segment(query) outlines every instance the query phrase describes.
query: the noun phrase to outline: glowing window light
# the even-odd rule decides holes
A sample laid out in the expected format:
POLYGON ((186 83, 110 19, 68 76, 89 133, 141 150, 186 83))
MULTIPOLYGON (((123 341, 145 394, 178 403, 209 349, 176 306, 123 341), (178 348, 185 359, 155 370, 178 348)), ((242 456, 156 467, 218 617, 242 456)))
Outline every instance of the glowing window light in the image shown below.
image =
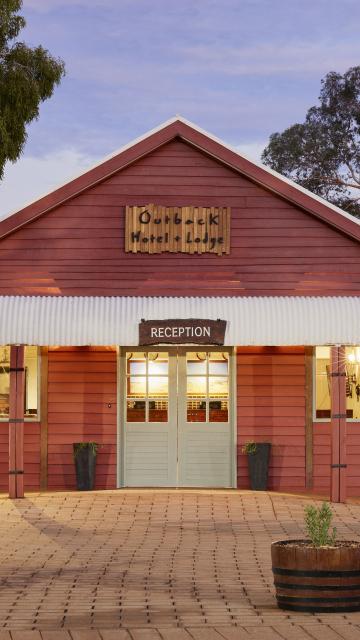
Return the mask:
POLYGON ((348 362, 354 364, 354 363, 359 364, 360 362, 360 347, 358 346, 357 346, 349 353, 347 353, 347 358, 348 362))

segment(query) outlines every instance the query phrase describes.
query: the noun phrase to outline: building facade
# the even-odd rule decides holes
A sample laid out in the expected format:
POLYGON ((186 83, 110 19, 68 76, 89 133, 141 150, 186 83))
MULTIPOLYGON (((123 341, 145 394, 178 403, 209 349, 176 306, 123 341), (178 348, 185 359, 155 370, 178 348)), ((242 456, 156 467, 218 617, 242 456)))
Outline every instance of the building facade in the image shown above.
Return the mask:
POLYGON ((0 489, 16 496, 31 490, 75 489, 73 442, 92 441, 99 443, 96 482, 97 489, 124 487, 248 487, 247 463, 242 448, 246 441, 271 442, 269 489, 283 491, 314 491, 339 500, 360 495, 360 225, 355 219, 264 167, 257 165, 191 124, 178 117, 141 138, 87 172, 0 223, 0 489))

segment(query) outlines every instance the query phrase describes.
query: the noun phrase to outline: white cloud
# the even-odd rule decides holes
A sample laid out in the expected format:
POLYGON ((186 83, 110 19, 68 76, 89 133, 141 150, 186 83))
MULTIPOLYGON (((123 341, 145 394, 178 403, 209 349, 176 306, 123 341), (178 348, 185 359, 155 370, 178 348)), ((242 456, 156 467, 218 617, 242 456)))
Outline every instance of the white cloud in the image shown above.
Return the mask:
MULTIPOLYGON (((55 9, 67 7, 81 6, 89 8, 89 0, 25 0, 25 9, 30 8, 41 13, 48 13, 55 9)), ((92 7, 101 6, 99 7, 113 6, 115 5, 114 0, 92 0, 92 7)))
POLYGON ((197 73, 201 70, 205 70, 235 76, 258 74, 265 75, 294 72, 299 73, 322 73, 331 69, 339 71, 353 65, 356 58, 356 54, 360 55, 360 46, 356 47, 353 42, 325 40, 321 41, 303 41, 286 43, 274 42, 235 47, 224 43, 217 47, 210 45, 199 45, 182 48, 183 54, 188 57, 197 73))
POLYGON ((37 199, 90 167, 98 159, 85 155, 74 148, 66 148, 45 155, 42 157, 24 156, 15 164, 7 164, 4 178, 0 185, 0 220, 11 213, 20 209, 32 201, 37 199))

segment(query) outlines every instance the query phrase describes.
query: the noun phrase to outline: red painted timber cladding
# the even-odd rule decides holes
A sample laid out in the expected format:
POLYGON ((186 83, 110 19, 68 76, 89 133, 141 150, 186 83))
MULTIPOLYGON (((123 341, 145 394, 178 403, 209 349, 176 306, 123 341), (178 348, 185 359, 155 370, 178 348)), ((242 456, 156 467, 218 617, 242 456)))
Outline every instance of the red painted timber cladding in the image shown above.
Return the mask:
POLYGON ((0 294, 124 295, 358 295, 360 282, 360 248, 359 243, 191 146, 175 139, 99 184, 91 188, 0 241, 0 294), (150 202, 166 205, 232 206, 231 253, 227 256, 171 254, 152 255, 124 253, 124 217, 126 204, 146 204, 150 202))
MULTIPOLYGON (((25 422, 24 431, 24 483, 25 491, 38 491, 40 486, 40 424, 37 422, 25 422)), ((8 492, 9 447, 9 424, 5 422, 0 422, 0 492, 8 492)))
MULTIPOLYGON (((330 423, 326 423, 314 422, 314 492, 329 496, 330 488, 331 441, 330 436, 331 427, 330 423)), ((347 494, 349 497, 354 496, 358 497, 360 493, 360 422, 347 422, 347 494)))
POLYGON ((305 491, 305 364, 303 348, 280 347, 276 348, 260 347, 256 348, 237 348, 237 417, 238 439, 238 488, 249 488, 247 458, 242 452, 242 447, 246 441, 267 442, 272 443, 269 474, 269 489, 285 491, 305 491))
POLYGON ((92 349, 80 347, 78 348, 50 349, 48 360, 49 365, 48 378, 48 489, 72 489, 76 488, 72 443, 82 441, 96 441, 101 445, 98 452, 95 489, 116 488, 117 385, 116 380, 116 351, 108 349, 92 349))

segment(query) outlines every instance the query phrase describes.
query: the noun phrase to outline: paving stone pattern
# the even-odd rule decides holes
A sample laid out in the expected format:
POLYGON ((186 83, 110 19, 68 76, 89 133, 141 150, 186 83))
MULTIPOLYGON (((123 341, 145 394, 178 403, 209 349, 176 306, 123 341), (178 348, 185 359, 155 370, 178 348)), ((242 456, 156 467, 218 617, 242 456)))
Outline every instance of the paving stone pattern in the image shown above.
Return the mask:
MULTIPOLYGON (((0 640, 235 640, 258 638, 262 640, 291 639, 360 640, 360 613, 315 615, 284 612, 277 609, 273 590, 269 542, 282 538, 303 536, 303 508, 311 498, 258 492, 232 491, 120 490, 103 492, 29 495, 23 500, 0 499, 0 640)), ((360 539, 360 505, 334 505, 338 536, 350 539, 360 539)))

